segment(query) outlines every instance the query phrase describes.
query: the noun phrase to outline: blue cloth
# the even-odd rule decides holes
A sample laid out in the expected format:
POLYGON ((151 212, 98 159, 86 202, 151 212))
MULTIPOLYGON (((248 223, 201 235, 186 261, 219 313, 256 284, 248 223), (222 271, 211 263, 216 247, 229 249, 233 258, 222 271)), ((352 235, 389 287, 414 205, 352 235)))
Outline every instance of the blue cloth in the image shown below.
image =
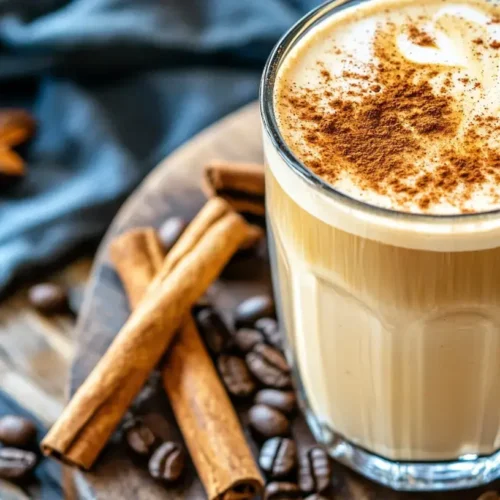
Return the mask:
POLYGON ((126 196, 162 158, 199 130, 256 97, 263 64, 276 41, 300 16, 318 4, 316 0, 1 0, 0 5, 0 106, 24 106, 33 112, 39 122, 39 132, 27 150, 28 176, 14 185, 0 186, 0 292, 13 279, 35 268, 51 263, 83 243, 101 236, 126 196))

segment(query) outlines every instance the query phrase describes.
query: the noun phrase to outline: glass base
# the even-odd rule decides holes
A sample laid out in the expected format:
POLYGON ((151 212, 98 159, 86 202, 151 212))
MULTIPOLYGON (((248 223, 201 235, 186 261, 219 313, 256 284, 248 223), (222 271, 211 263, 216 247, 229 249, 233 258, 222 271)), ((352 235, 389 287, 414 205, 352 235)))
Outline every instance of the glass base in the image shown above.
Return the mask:
POLYGON ((481 486, 500 478, 500 450, 489 456, 464 455, 455 461, 437 462, 396 462, 371 453, 351 443, 325 426, 321 425, 310 410, 306 409, 304 413, 309 426, 316 440, 325 447, 333 458, 362 475, 378 483, 398 491, 439 491, 471 488, 481 486))

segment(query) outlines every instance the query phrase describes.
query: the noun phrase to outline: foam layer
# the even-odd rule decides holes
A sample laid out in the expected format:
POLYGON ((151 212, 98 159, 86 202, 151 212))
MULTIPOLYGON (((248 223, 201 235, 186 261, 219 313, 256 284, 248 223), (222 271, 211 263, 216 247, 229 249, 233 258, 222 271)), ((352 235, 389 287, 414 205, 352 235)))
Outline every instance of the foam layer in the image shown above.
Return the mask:
POLYGON ((430 0, 419 2, 382 2, 376 0, 333 16, 310 33, 292 50, 279 72, 275 100, 279 124, 286 141, 297 156, 314 172, 345 194, 371 204, 408 212, 443 214, 489 211, 500 207, 500 8, 498 2, 454 2, 430 0))

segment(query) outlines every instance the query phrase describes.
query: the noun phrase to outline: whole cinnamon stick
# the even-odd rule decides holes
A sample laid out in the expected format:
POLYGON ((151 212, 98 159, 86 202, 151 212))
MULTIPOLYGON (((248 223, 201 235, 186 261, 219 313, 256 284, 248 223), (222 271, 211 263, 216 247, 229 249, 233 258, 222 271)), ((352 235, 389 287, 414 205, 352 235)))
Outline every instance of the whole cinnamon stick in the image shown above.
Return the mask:
POLYGON ((207 203, 192 223, 195 228, 200 219, 211 222, 203 231, 196 230, 195 234, 204 234, 187 246, 181 241, 185 238, 191 238, 193 231, 188 227, 178 243, 188 250, 174 263, 170 260, 163 262, 169 271, 159 273, 164 279, 155 280, 116 337, 112 344, 74 396, 42 442, 42 451, 47 455, 52 455, 72 464, 88 469, 94 462, 163 353, 169 345, 176 331, 194 303, 205 291, 246 238, 248 224, 222 200, 215 198, 207 203))
MULTIPOLYGON (((210 499, 250 499, 257 495, 262 487, 262 480, 240 426, 237 416, 211 360, 201 340, 194 322, 190 317, 185 323, 174 341, 162 370, 163 383, 179 426, 196 468, 210 499)), ((154 229, 137 229, 124 234, 111 243, 111 258, 127 292, 131 310, 137 305, 146 291, 148 284, 160 269, 156 256, 162 253, 162 247, 154 229)))
POLYGON ((205 178, 204 183, 204 187, 205 191, 208 196, 219 196, 223 198, 238 212, 260 215, 265 215, 265 196, 264 167, 260 164, 217 161, 213 161, 205 166, 204 173, 205 178))
MULTIPOLYGON (((244 436, 237 416, 211 360, 202 342, 193 320, 190 316, 182 327, 170 350, 162 371, 163 384, 170 400, 173 411, 199 475, 205 487, 209 500, 242 500, 254 498, 262 490, 262 479, 244 436)), ((127 292, 131 308, 135 307, 147 289, 146 283, 151 280, 159 269, 154 256, 161 252, 161 244, 152 229, 142 229, 123 234, 111 244, 111 255, 116 270, 120 276, 127 292)))
POLYGON ((163 384, 194 464, 207 492, 209 500, 247 500, 255 498, 263 489, 263 481, 244 436, 238 418, 198 333, 193 319, 190 316, 181 330, 173 348, 168 357, 162 373, 163 384))

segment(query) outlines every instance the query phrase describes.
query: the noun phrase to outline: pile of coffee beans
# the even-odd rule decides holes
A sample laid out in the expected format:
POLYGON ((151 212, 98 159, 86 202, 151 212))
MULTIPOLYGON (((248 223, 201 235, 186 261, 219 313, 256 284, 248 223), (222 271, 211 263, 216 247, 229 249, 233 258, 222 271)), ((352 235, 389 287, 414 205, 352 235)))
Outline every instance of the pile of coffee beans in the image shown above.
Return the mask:
POLYGON ((28 482, 33 476, 33 472, 38 462, 38 456, 35 452, 36 446, 36 437, 37 431, 33 422, 26 418, 14 415, 7 415, 0 418, 0 480, 5 480, 13 482, 24 483, 28 482))
POLYGON ((148 460, 148 470, 153 479, 169 484, 175 483, 182 476, 185 466, 185 460, 186 454, 183 447, 180 444, 170 441, 161 442, 153 432, 141 418, 129 416, 125 421, 122 427, 122 434, 124 440, 133 454, 148 460))
POLYGON ((236 307, 232 326, 224 320, 221 313, 205 301, 195 307, 194 314, 201 335, 214 360, 228 392, 236 402, 253 402, 248 409, 248 423, 252 436, 260 447, 259 465, 268 480, 264 498, 268 500, 293 499, 322 500, 322 493, 331 498, 331 461, 326 451, 317 445, 300 453, 292 436, 292 422, 297 413, 297 401, 292 385, 291 370, 283 354, 282 336, 275 318, 274 300, 268 295, 259 295, 246 300, 236 307))

